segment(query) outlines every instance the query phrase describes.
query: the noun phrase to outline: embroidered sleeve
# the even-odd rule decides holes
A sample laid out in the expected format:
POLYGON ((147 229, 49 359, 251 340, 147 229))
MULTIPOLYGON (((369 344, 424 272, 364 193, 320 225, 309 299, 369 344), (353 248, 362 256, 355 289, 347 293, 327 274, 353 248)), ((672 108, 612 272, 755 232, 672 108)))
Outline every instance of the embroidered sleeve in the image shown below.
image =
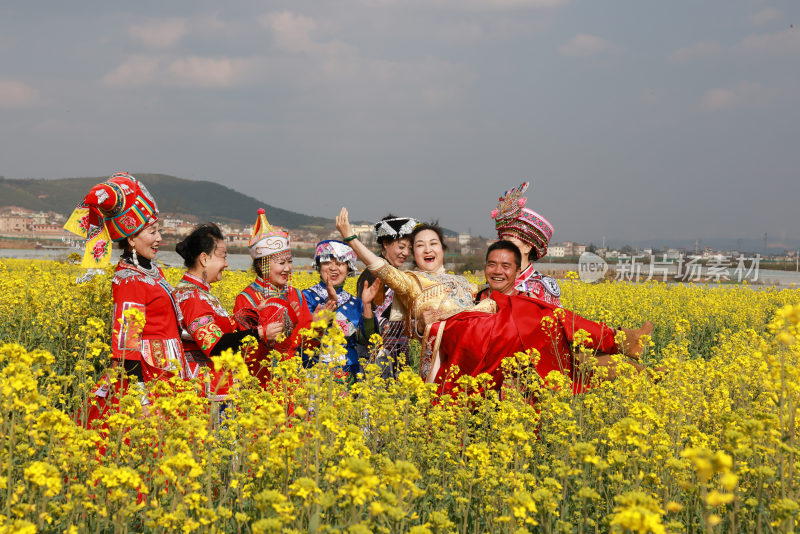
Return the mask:
POLYGON ((316 308, 321 302, 317 295, 309 288, 302 291, 303 300, 304 300, 309 311, 313 313, 316 308))
POLYGON ((223 336, 223 331, 217 324, 213 322, 213 318, 208 316, 203 316, 192 322, 189 326, 190 332, 201 350, 208 355, 223 336))
POLYGON ((400 271, 383 260, 381 264, 374 269, 370 267, 371 271, 395 292, 395 297, 402 301, 406 308, 411 308, 410 304, 421 294, 421 288, 413 275, 400 271))
MULTIPOLYGON (((216 322, 216 318, 211 303, 196 290, 188 290, 180 303, 185 328, 203 352, 208 355, 222 336, 224 332, 216 322)), ((229 321, 228 317, 222 319, 229 321)))

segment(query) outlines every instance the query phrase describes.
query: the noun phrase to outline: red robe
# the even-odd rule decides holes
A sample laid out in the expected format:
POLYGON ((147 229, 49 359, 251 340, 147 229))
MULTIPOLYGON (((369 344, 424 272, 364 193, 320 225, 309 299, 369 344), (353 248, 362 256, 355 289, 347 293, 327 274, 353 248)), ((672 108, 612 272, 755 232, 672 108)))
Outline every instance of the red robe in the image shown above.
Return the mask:
MULTIPOLYGON (((441 364, 435 381, 439 386, 439 393, 449 393, 453 388, 458 377, 464 374, 474 376, 483 373, 491 374, 496 389, 503 384, 502 359, 532 348, 540 352, 540 358, 535 370, 544 379, 550 371, 560 371, 570 375, 573 380, 579 378, 570 349, 576 332, 582 328, 590 334, 591 340, 584 346, 608 354, 618 353, 614 330, 603 324, 588 320, 572 312, 524 295, 507 296, 493 291, 489 297, 497 302, 498 310, 496 314, 474 311, 466 311, 435 324, 441 364), (452 365, 458 365, 460 371, 457 375, 449 371, 452 365)), ((578 380, 574 388, 575 393, 585 389, 578 380)))
POLYGON ((284 341, 274 344, 261 342, 258 349, 248 360, 248 366, 252 374, 260 379, 261 385, 265 388, 270 376, 271 359, 270 352, 275 350, 283 354, 284 360, 295 356, 304 341, 299 334, 299 330, 309 328, 312 320, 312 315, 301 292, 292 287, 287 287, 287 291, 279 293, 261 278, 257 277, 254 282, 245 288, 235 299, 234 314, 247 313, 258 315, 257 323, 264 327, 270 323, 280 321, 284 323, 284 341), (259 312, 258 307, 264 301, 268 302, 259 312))
MULTIPOLYGON (((157 266, 145 269, 120 260, 112 281, 112 295, 114 304, 112 338, 112 360, 119 366, 138 364, 143 382, 147 383, 156 380, 167 381, 175 375, 183 376, 183 351, 176 308, 171 295, 172 289, 157 266), (144 325, 137 324, 134 319, 125 315, 128 310, 138 310, 144 315, 144 325)), ((104 377, 95 393, 95 404, 89 409, 89 422, 102 416, 109 410, 109 404, 115 405, 127 389, 129 380, 125 378, 120 382, 112 384, 104 377)))
POLYGON ((248 334, 257 337, 252 331, 247 331, 228 313, 215 296, 210 293, 210 285, 186 272, 172 294, 182 314, 181 325, 183 332, 183 348, 185 356, 183 368, 184 377, 188 379, 210 377, 209 383, 205 383, 205 397, 214 400, 225 400, 233 380, 230 374, 225 375, 220 371, 215 370, 211 356, 219 354, 224 347, 238 348, 238 342, 248 334))

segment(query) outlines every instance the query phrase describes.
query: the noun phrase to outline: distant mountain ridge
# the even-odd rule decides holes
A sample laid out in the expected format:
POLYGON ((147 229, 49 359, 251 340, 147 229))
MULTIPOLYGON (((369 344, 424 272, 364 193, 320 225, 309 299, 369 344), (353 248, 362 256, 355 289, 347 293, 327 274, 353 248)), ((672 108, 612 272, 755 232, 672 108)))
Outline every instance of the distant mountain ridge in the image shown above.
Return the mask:
MULTIPOLYGON (((270 205, 215 182, 190 180, 162 174, 147 174, 131 173, 145 185, 155 198, 161 212, 181 216, 195 217, 201 221, 210 220, 245 226, 253 225, 258 208, 265 208, 270 223, 287 228, 296 228, 332 225, 332 219, 301 214, 270 205)), ((0 177, 0 206, 15 206, 38 211, 51 211, 69 215, 93 186, 107 179, 107 177, 94 177, 51 179, 9 179, 0 177)))

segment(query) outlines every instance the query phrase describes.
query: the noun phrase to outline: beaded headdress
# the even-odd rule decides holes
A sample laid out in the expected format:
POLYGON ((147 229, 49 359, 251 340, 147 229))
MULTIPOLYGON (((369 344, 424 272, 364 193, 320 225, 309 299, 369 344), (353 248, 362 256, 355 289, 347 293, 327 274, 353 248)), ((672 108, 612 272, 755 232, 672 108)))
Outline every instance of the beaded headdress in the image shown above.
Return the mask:
POLYGON ((318 270, 322 263, 330 262, 333 259, 343 263, 347 263, 349 269, 347 276, 356 276, 356 255, 352 248, 342 241, 334 240, 326 240, 318 243, 315 252, 315 262, 318 270))
POLYGON ((111 253, 111 242, 119 241, 136 234, 147 226, 157 221, 158 215, 157 204, 145 186, 128 173, 121 172, 113 175, 106 181, 93 187, 88 194, 73 212, 64 226, 65 230, 69 231, 86 239, 86 248, 81 266, 85 268, 102 268, 109 264, 111 253))
POLYGON ((499 199, 499 203, 496 209, 492 211, 491 215, 495 222, 499 238, 508 237, 515 237, 536 249, 540 259, 546 255, 549 242, 552 237, 554 230, 553 226, 542 216, 536 212, 525 207, 527 200, 523 195, 529 186, 529 182, 524 182, 519 186, 507 191, 499 199))
MULTIPOLYGON (((261 274, 266 285, 269 286, 270 259, 276 257, 285 256, 292 257, 289 235, 288 231, 281 228, 271 226, 266 217, 264 208, 262 208, 258 210, 257 220, 253 227, 250 240, 248 244, 251 257, 255 260, 260 260, 261 274)), ((265 295, 269 290, 265 289, 265 295)))
POLYGON ((419 222, 413 218, 401 217, 380 220, 374 226, 377 238, 380 242, 380 238, 387 237, 392 240, 398 239, 410 235, 415 227, 419 222))

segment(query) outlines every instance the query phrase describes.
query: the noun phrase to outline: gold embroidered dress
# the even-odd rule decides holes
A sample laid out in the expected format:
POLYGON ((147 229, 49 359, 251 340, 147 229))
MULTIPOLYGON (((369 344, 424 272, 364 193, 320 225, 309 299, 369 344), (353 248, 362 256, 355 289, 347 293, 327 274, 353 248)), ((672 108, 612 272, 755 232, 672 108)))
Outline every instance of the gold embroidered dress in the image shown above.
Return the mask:
POLYGON ((474 296, 478 287, 471 284, 462 276, 446 273, 443 268, 434 273, 419 271, 401 271, 382 260, 369 266, 370 270, 395 292, 395 301, 404 315, 407 331, 411 335, 422 341, 422 352, 420 366, 420 373, 425 380, 436 378, 436 358, 441 340, 445 330, 446 320, 461 312, 469 311, 493 314, 497 311, 497 303, 489 298, 474 305, 474 296))

